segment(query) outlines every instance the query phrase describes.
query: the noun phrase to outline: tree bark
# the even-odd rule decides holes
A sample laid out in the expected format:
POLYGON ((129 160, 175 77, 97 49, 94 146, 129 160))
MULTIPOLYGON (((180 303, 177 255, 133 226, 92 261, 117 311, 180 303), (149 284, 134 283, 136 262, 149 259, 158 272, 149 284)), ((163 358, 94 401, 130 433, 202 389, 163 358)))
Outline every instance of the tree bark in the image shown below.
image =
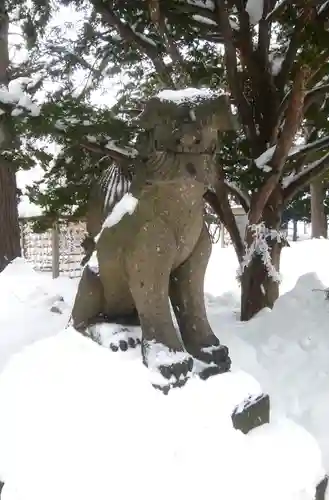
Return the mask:
POLYGON ((9 262, 21 255, 20 240, 20 233, 18 217, 17 199, 16 176, 15 170, 10 164, 2 163, 0 165, 0 272, 4 269, 9 262))
POLYGON ((326 217, 324 209, 324 193, 323 182, 321 178, 313 181, 310 186, 311 198, 311 214, 312 234, 312 238, 316 238, 327 237, 327 224, 326 217))
POLYGON ((296 242, 298 238, 298 221, 294 219, 293 222, 293 241, 296 242))
MULTIPOLYGON (((274 280, 269 276, 260 256, 256 255, 253 259, 249 266, 244 269, 241 278, 241 321, 247 321, 257 314, 261 310, 265 307, 272 308, 279 295, 279 281, 274 280)), ((270 252, 273 266, 279 273, 280 265, 280 261, 282 246, 279 242, 274 241, 270 252)))
MULTIPOLYGON (((16 175, 16 170, 10 162, 3 160, 0 163, 0 272, 4 269, 9 262, 21 255, 20 240, 20 231, 18 217, 16 175)), ((8 73, 9 63, 8 40, 8 33, 9 21, 4 2, 1 2, 0 7, 0 85, 4 87, 8 87, 8 73)), ((0 151, 13 149, 15 146, 15 137, 13 137, 11 123, 10 115, 2 114, 0 118, 0 151)))

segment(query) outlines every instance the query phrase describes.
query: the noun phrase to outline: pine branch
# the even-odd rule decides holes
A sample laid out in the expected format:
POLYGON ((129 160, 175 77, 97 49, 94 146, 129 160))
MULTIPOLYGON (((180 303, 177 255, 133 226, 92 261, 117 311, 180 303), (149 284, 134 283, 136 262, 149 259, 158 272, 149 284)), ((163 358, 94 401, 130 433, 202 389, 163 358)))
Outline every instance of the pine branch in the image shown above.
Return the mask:
POLYGON ((297 193, 305 187, 312 181, 317 178, 322 176, 329 168, 329 151, 320 159, 314 162, 307 166, 299 173, 294 177, 292 181, 288 184, 284 190, 284 204, 286 204, 295 197, 297 193))
POLYGON ((159 52, 159 48, 150 43, 137 33, 126 23, 119 19, 119 18, 114 12, 112 8, 101 0, 90 0, 96 11, 99 12, 105 22, 111 26, 116 28, 120 35, 126 42, 133 43, 150 59, 163 82, 168 85, 173 86, 172 78, 159 52))
POLYGON ((160 3, 159 0, 148 0, 149 6, 150 16, 152 21, 159 33, 162 40, 164 46, 168 54, 171 58, 173 62, 180 71, 184 81, 183 83, 186 84, 190 83, 191 79, 186 67, 184 60, 177 46, 175 41, 172 37, 168 29, 167 30, 166 18, 160 7, 160 3))

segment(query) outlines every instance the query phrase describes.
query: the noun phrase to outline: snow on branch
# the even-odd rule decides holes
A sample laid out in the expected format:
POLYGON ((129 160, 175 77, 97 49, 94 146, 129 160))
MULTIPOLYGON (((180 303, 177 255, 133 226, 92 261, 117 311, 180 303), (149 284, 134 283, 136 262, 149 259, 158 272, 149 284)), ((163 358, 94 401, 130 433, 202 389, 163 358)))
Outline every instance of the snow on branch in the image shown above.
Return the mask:
POLYGON ((212 19, 211 18, 196 14, 195 14, 191 16, 194 20, 203 24, 215 26, 217 26, 217 22, 212 19))
MULTIPOLYGON (((307 153, 316 151, 321 150, 329 146, 329 135, 324 137, 316 140, 306 144, 296 145, 291 148, 287 156, 287 160, 295 160, 299 157, 307 153)), ((266 172, 271 171, 271 167, 268 164, 272 158, 276 147, 276 144, 263 153, 257 158, 254 161, 257 167, 262 170, 266 172)), ((283 183, 283 187, 287 187, 288 179, 292 180, 292 176, 290 173, 289 176, 285 177, 283 183)))
POLYGON ((138 32, 133 28, 135 27, 131 27, 131 28, 135 35, 139 38, 144 42, 149 44, 156 48, 157 44, 150 38, 144 34, 140 32, 138 32))
POLYGON ((301 189, 312 181, 313 179, 322 174, 329 168, 329 151, 321 158, 307 165, 299 172, 294 175, 292 175, 285 179, 284 192, 284 198, 285 202, 291 200, 297 193, 301 189))
POLYGON ((12 109, 11 114, 13 116, 18 116, 24 112, 28 112, 32 116, 40 116, 41 107, 34 103, 30 97, 25 91, 28 85, 27 84, 33 80, 21 78, 10 82, 8 88, 4 85, 0 85, 0 103, 3 103, 5 105, 10 105, 12 109))
POLYGON ((215 6, 213 1, 211 0, 187 0, 187 3, 193 6, 194 6, 210 10, 210 11, 214 11, 215 10, 215 6))
POLYGON ((179 104, 186 102, 191 103, 191 104, 205 100, 214 99, 224 93, 222 92, 214 91, 208 88, 186 88, 177 90, 165 89, 159 92, 156 96, 161 101, 173 102, 179 104))
POLYGON ((121 147, 117 145, 116 141, 110 139, 105 146, 105 148, 110 150, 111 151, 116 152, 120 154, 129 158, 135 158, 138 156, 138 152, 135 148, 127 147, 129 146, 123 147, 121 147))
POLYGON ((80 142, 81 147, 89 151, 111 157, 114 160, 119 161, 123 161, 127 160, 131 158, 136 158, 138 155, 138 151, 132 147, 126 146, 118 146, 116 142, 108 137, 105 145, 101 140, 98 140, 96 136, 87 135, 87 141, 80 142))
MULTIPOLYGON (((271 161, 275 150, 277 146, 275 143, 275 145, 269 148, 265 151, 257 158, 254 161, 254 162, 258 168, 266 172, 271 171, 272 167, 267 164, 271 161)), ((302 145, 299 146, 295 145, 296 146, 292 146, 288 153, 287 158, 288 158, 295 155, 302 150, 304 146, 302 145)))
POLYGON ((275 240, 281 244, 284 240, 283 234, 275 230, 266 228, 264 223, 250 225, 249 228, 252 234, 252 242, 249 246, 245 244, 245 254, 240 266, 239 275, 241 276, 245 268, 249 267, 255 256, 260 256, 268 275, 272 280, 281 283, 281 276, 272 263, 269 244, 268 243, 269 240, 273 241, 275 240))
POLYGON ((292 148, 292 149, 289 153, 289 157, 292 159, 296 159, 298 156, 303 155, 307 153, 316 151, 321 150, 328 147, 329 145, 329 135, 324 137, 316 140, 306 144, 299 147, 292 148))

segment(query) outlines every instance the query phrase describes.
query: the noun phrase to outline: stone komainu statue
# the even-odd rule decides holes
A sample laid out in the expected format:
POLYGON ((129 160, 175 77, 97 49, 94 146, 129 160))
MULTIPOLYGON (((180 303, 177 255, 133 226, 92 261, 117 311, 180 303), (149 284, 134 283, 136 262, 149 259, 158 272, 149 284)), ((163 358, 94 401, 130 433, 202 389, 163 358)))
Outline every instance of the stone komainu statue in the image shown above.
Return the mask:
POLYGON ((220 132, 235 128, 227 96, 202 95, 193 101, 174 102, 162 94, 150 100, 140 118, 140 124, 149 134, 147 155, 141 155, 141 163, 132 180, 129 191, 115 207, 104 222, 96 239, 97 270, 86 264, 79 286, 72 313, 73 324, 76 329, 86 333, 88 326, 104 315, 108 321, 120 322, 133 317, 136 310, 142 329, 142 353, 144 364, 160 372, 166 381, 163 385, 168 387, 185 384, 194 364, 202 378, 229 370, 231 363, 226 346, 221 345, 208 323, 204 300, 204 277, 211 250, 211 242, 203 220, 204 203, 203 196, 206 189, 214 183, 216 176, 214 154, 217 147, 220 132), (176 332, 170 309, 171 302, 180 331, 180 337, 176 332))

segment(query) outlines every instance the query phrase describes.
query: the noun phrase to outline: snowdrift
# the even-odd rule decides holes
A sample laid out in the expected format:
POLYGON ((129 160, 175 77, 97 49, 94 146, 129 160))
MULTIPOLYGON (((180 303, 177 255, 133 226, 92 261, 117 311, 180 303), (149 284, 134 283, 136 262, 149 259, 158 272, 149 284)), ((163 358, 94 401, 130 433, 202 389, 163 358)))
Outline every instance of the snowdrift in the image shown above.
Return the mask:
POLYGON ((329 249, 329 241, 298 243, 283 253, 283 290, 287 293, 280 298, 272 312, 264 311, 246 325, 237 321, 239 290, 234 280, 236 261, 231 251, 214 249, 206 282, 209 317, 216 333, 230 348, 233 362, 233 373, 216 376, 204 382, 194 378, 182 389, 172 390, 167 397, 151 387, 148 371, 142 364, 138 350, 114 353, 105 347, 112 333, 109 329, 102 336, 102 347, 69 328, 65 330, 76 285, 69 279, 52 280, 36 273, 19 258, 0 275, 0 295, 2 307, 0 314, 0 369, 6 364, 0 379, 0 479, 6 482, 0 500, 66 500, 91 498, 124 500, 141 497, 147 500, 188 497, 192 500, 202 498, 289 500, 313 499, 315 486, 324 476, 320 445, 327 470, 329 465, 329 443, 326 430, 329 409, 328 368, 329 341, 327 331, 329 303, 321 292, 314 292, 313 288, 323 288, 329 281, 325 264, 329 249), (232 408, 249 394, 258 394, 262 389, 271 395, 271 422, 245 435, 233 428, 231 418, 232 408), (58 305, 59 295, 65 299, 59 305, 62 314, 51 312, 52 305, 58 305))

